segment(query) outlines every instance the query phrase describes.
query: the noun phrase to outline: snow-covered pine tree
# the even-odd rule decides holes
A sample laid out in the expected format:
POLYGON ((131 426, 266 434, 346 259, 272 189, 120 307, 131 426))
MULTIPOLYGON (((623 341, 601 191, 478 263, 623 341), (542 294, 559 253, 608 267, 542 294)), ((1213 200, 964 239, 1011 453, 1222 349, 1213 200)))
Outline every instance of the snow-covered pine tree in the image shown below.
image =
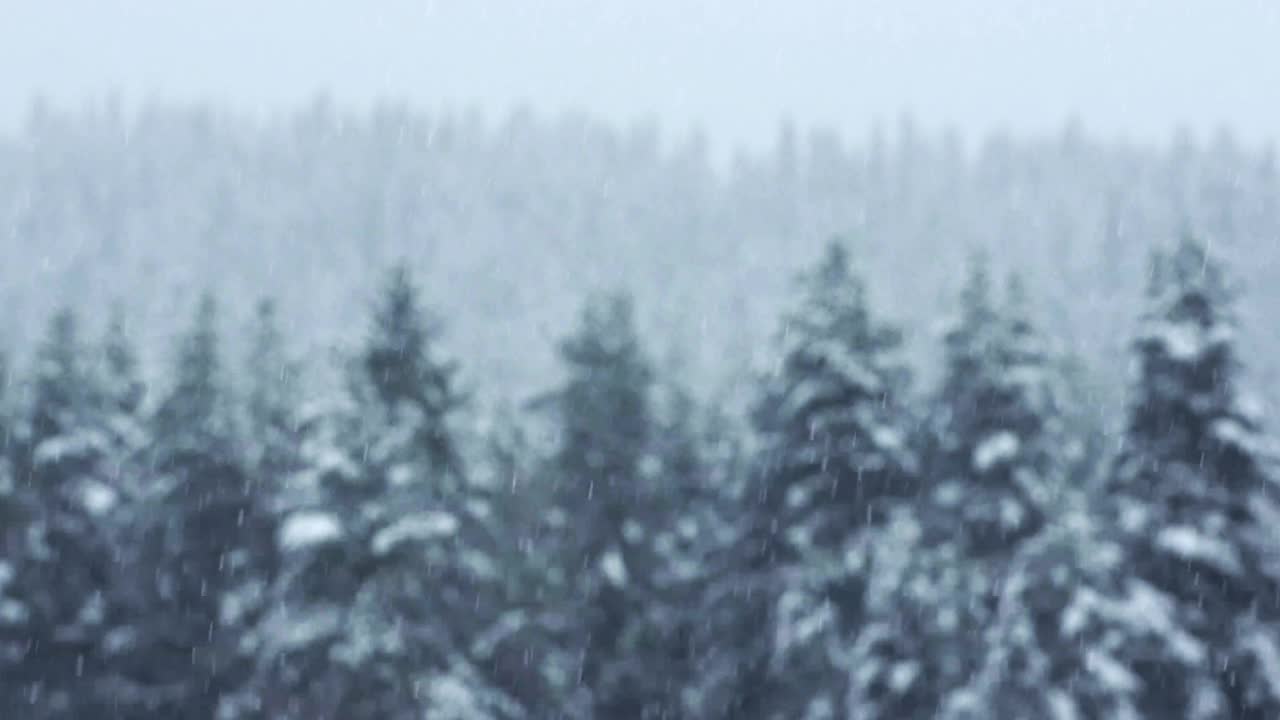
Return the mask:
POLYGON ((883 521, 896 502, 917 494, 917 461, 909 444, 912 422, 902 403, 910 376, 900 356, 901 333, 871 317, 862 280, 853 271, 845 247, 833 241, 815 269, 802 277, 802 304, 786 318, 780 340, 780 368, 766 381, 752 418, 761 443, 758 484, 745 500, 752 523, 743 541, 742 580, 748 586, 742 598, 740 637, 725 640, 741 644, 743 670, 730 716, 773 717, 829 717, 840 712, 847 682, 846 649, 861 622, 867 576, 865 531, 883 521))
POLYGON ((967 683, 984 656, 983 632, 995 609, 999 590, 1015 549, 1043 525, 1051 494, 1062 487, 1054 451, 1063 439, 1055 405, 1054 370, 1042 339, 1030 319, 1025 295, 1016 277, 1010 280, 1003 308, 992 295, 986 257, 976 255, 959 298, 958 318, 945 335, 945 363, 928 437, 926 455, 931 487, 927 500, 919 506, 912 537, 913 551, 903 554, 899 548, 884 548, 903 562, 883 561, 875 601, 875 617, 858 641, 855 693, 857 713, 869 717, 917 716, 936 713, 951 692, 967 683))
POLYGON ((989 590, 987 574, 976 570, 957 543, 938 542, 930 536, 929 522, 912 508, 901 508, 876 536, 866 597, 866 622, 859 628, 846 660, 850 683, 846 709, 840 717, 861 718, 935 717, 949 692, 963 682, 981 656, 980 637, 969 637, 969 633, 980 634, 988 614, 981 601, 989 590))
POLYGON ((520 718, 524 711, 496 687, 473 657, 471 643, 497 618, 502 578, 493 553, 492 507, 467 481, 455 437, 455 414, 462 402, 454 381, 454 366, 438 357, 436 322, 421 308, 420 292, 404 265, 391 270, 377 302, 370 335, 349 367, 347 390, 334 407, 314 416, 303 429, 302 468, 295 482, 295 497, 277 535, 285 566, 270 594, 272 606, 255 635, 260 663, 256 679, 261 717, 354 720, 428 718, 520 718))
POLYGON ((504 580, 500 614, 491 627, 471 642, 477 659, 503 690, 517 701, 535 718, 582 717, 590 714, 588 698, 579 682, 580 655, 563 640, 579 622, 564 577, 564 568, 554 542, 547 541, 552 529, 546 519, 555 502, 552 483, 539 482, 540 448, 514 409, 504 404, 492 412, 483 453, 476 472, 493 498, 493 526, 502 530, 497 560, 504 580))
POLYGON ((1087 495, 1073 489, 1058 496, 1054 520, 1039 533, 1020 544, 1006 574, 995 617, 984 634, 986 653, 971 682, 946 699, 941 717, 947 720, 978 720, 994 717, 1023 720, 1050 718, 1112 718, 1134 720, 1147 717, 1140 702, 1141 684, 1125 662, 1135 656, 1195 659, 1199 643, 1179 626, 1171 603, 1150 585, 1130 573, 1123 549, 1097 509, 1090 510, 1087 495))
POLYGON ((115 664, 118 695, 131 703, 131 716, 215 718, 222 702, 245 680, 249 668, 240 651, 246 628, 239 621, 238 608, 271 573, 274 560, 270 545, 270 515, 246 473, 235 426, 233 396, 223 369, 215 300, 207 293, 199 299, 192 325, 178 341, 169 389, 151 418, 147 487, 131 533, 133 582, 124 590, 137 626, 118 637, 125 650, 115 664))
POLYGON ((1273 533, 1278 517, 1273 459, 1261 432, 1258 412, 1241 386, 1241 369, 1236 350, 1235 291, 1221 266, 1202 242, 1185 235, 1171 252, 1156 253, 1147 299, 1148 305, 1135 344, 1137 371, 1124 448, 1116 464, 1109 488, 1133 573, 1159 591, 1172 608, 1175 625, 1196 641, 1181 655, 1134 654, 1126 664, 1140 690, 1139 708, 1148 717, 1190 717, 1270 718, 1280 716, 1280 607, 1277 603, 1280 551, 1273 533))
POLYGON ((713 655, 719 640, 709 613, 715 608, 716 591, 711 587, 730 580, 728 560, 734 539, 732 522, 739 507, 730 475, 734 453, 713 417, 708 417, 685 389, 668 380, 656 387, 651 407, 654 426, 651 455, 654 459, 651 496, 646 539, 654 562, 647 578, 642 578, 648 589, 642 595, 641 615, 630 622, 628 644, 636 647, 654 670, 645 680, 648 694, 655 699, 648 716, 660 718, 714 716, 717 699, 712 689, 719 685, 717 671, 723 666, 713 655))
POLYGON ((115 572, 110 583, 108 610, 109 632, 104 641, 109 662, 102 679, 103 693, 115 709, 129 706, 131 684, 119 670, 129 663, 117 663, 117 657, 137 658, 135 643, 139 636, 139 628, 152 621, 144 612, 147 604, 137 604, 136 588, 153 581, 155 568, 141 561, 141 549, 136 542, 152 507, 153 491, 149 452, 151 437, 146 401, 147 388, 142 379, 137 351, 121 306, 111 308, 106 330, 98 345, 97 362, 93 368, 97 428, 106 447, 100 477, 118 497, 110 518, 110 532, 115 541, 115 572))
POLYGON ((944 373, 932 416, 937 422, 930 439, 928 466, 933 482, 932 499, 944 509, 933 520, 945 534, 959 540, 965 553, 979 558, 994 554, 1007 557, 1009 548, 1036 531, 1043 521, 1042 502, 1053 478, 1052 442, 1060 438, 1053 391, 1053 369, 1043 340, 1030 319, 1027 298, 1015 275, 1010 279, 1004 308, 998 306, 990 287, 986 257, 977 254, 959 299, 959 316, 945 336, 944 373))
POLYGON ((31 615, 20 587, 14 583, 21 562, 26 558, 26 531, 31 515, 30 506, 16 481, 17 419, 10 392, 10 369, 7 354, 0 348, 0 671, 0 703, 0 707, 10 712, 27 702, 29 688, 19 675, 10 674, 8 670, 20 664, 29 650, 27 624, 31 615))
POLYGON ((112 484, 133 503, 143 489, 139 486, 138 455, 148 442, 143 403, 146 397, 146 384, 142 381, 139 361, 134 342, 129 334, 122 309, 118 305, 112 309, 106 330, 99 346, 99 360, 94 370, 96 398, 104 431, 111 449, 112 461, 112 484))
MULTIPOLYGON (((10 402, 10 371, 7 353, 0 346, 0 624, 20 620, 24 608, 14 604, 15 600, 8 594, 13 590, 12 583, 15 572, 15 563, 19 555, 22 541, 22 533, 27 514, 22 505, 13 469, 15 448, 14 437, 16 421, 14 412, 10 402)), ((22 649, 9 646, 6 641, 0 644, 0 662, 8 662, 22 649)))
POLYGON ((97 369, 101 399, 106 409, 113 415, 135 416, 141 411, 147 386, 141 380, 138 354, 128 328, 122 307, 117 304, 112 307, 105 332, 100 344, 101 359, 97 369))
MULTIPOLYGON (((265 297, 259 301, 248 329, 249 345, 243 368, 244 394, 238 408, 243 434, 240 440, 248 487, 263 518, 261 529, 268 532, 281 526, 282 518, 294 503, 292 480, 302 468, 302 405, 300 364, 288 355, 274 300, 265 297)), ((257 677, 259 628, 263 625, 265 613, 271 610, 270 592, 280 568, 278 553, 270 563, 263 565, 251 583, 247 583, 224 604, 224 617, 244 630, 238 661, 249 667, 244 676, 221 700, 219 711, 224 720, 258 716, 264 705, 257 677)))
POLYGON ((22 637, 24 650, 5 668, 6 706, 26 717, 39 718, 102 714, 113 704, 106 676, 112 662, 108 636, 112 623, 119 621, 113 597, 120 550, 117 526, 125 496, 119 477, 120 448, 109 430, 110 411, 88 361, 91 354, 80 340, 76 314, 65 308, 52 317, 46 337, 37 350, 27 431, 20 463, 27 480, 21 490, 28 517, 12 567, 10 599, 16 612, 5 617, 23 619, 17 627, 4 627, 5 635, 16 630, 22 637))
POLYGON ((299 429, 302 395, 300 364, 288 355, 274 299, 263 299, 257 304, 250 330, 250 345, 244 373, 247 384, 244 410, 247 447, 245 453, 252 474, 257 483, 265 485, 264 491, 274 496, 284 491, 283 484, 298 469, 300 444, 299 429))
POLYGON ((21 506, 14 470, 16 419, 14 410, 11 404, 9 358, 3 347, 0 347, 0 527, 0 563, 4 566, 0 571, 0 577, 8 578, 0 583, 0 603, 4 602, 4 586, 12 580, 13 560, 16 555, 19 531, 25 514, 21 506))
POLYGON ((631 300, 625 293, 592 298, 584 305, 578 327, 558 347, 567 375, 564 385, 540 401, 552 412, 557 440, 545 473, 555 485, 550 540, 559 556, 570 603, 579 622, 564 641, 581 653, 580 681, 590 692, 593 717, 657 717, 674 711, 664 690, 653 684, 663 676, 646 632, 652 630, 646 612, 654 598, 654 576, 662 559, 656 554, 655 537, 665 519, 658 508, 660 463, 652 452, 656 434, 652 392, 654 371, 636 333, 631 300))
MULTIPOLYGON (((689 489, 688 505, 675 514, 677 532, 692 524, 683 517, 692 518, 696 534, 680 532, 680 546, 687 554, 684 561, 696 569, 694 585, 685 603, 690 625, 684 631, 686 638, 680 649, 690 667, 682 695, 683 717, 716 718, 729 717, 739 701, 741 665, 738 649, 739 639, 748 633, 743 623, 751 616, 743 612, 745 587, 737 573, 742 560, 740 542, 748 525, 743 500, 746 489, 747 453, 743 446, 745 433, 738 419, 727 414, 725 399, 713 397, 706 405, 700 424, 692 430, 697 438, 697 462, 686 465, 696 473, 676 473, 676 477, 698 479, 689 489)), ((682 413, 670 414, 681 403, 664 403, 663 426, 668 422, 687 423, 682 413)), ((689 431, 681 430, 674 437, 686 437, 689 431)))

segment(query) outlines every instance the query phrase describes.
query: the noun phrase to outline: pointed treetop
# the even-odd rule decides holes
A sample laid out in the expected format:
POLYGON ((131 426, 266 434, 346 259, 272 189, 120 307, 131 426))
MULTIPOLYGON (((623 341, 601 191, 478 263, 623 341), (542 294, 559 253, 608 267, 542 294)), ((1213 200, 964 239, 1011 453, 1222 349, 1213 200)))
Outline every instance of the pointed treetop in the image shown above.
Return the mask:
POLYGON ((566 384, 550 398, 564 430, 560 452, 562 462, 576 464, 580 461, 604 475, 628 476, 633 473, 649 439, 652 424, 650 394, 653 372, 635 328, 632 300, 627 293, 616 292, 592 297, 584 304, 577 329, 560 343, 560 355, 569 373, 566 384))
POLYGON ((103 383, 104 401, 110 409, 129 414, 139 411, 145 392, 145 388, 139 377, 139 363, 134 345, 128 333, 124 312, 120 304, 114 303, 111 309, 107 327, 101 343, 102 352, 101 369, 103 383))
POLYGON ((946 395, 953 392, 953 385, 969 385, 971 377, 985 367, 984 359, 999 347, 1003 330, 992 292, 988 257, 984 251, 976 250, 970 256, 965 282, 959 293, 956 314, 944 336, 947 364, 946 395))
POLYGON ((81 364, 84 356, 79 340, 78 319, 70 308, 61 308, 50 320, 46 334, 37 351, 35 374, 35 394, 32 421, 32 431, 37 442, 65 431, 74 414, 83 410, 88 386, 81 364))
POLYGON ((1153 255, 1153 273, 1143 324, 1135 340, 1139 376, 1129 415, 1129 435, 1147 452, 1171 459, 1175 457, 1201 468, 1215 466, 1224 446, 1255 445, 1259 422, 1237 389, 1241 368, 1235 350, 1236 320, 1232 311, 1235 294, 1224 268, 1197 239, 1187 235, 1174 248, 1153 255))
POLYGON ((38 351, 37 364, 37 374, 40 379, 65 378, 74 374, 81 356, 77 352, 79 348, 79 321, 74 311, 65 307, 58 310, 51 318, 43 341, 38 351))
POLYGON ((252 386, 250 390, 250 404, 266 401, 265 395, 276 395, 291 392, 298 370, 296 363, 286 357, 284 337, 280 327, 276 302, 271 298, 262 298, 256 305, 250 333, 251 339, 247 363, 252 386))
POLYGON ((849 276, 850 262, 848 249, 844 242, 838 238, 831 238, 825 246, 823 258, 818 266, 820 275, 834 279, 843 279, 849 276))
POLYGON ((1005 289, 1005 307, 1011 316, 1025 313, 1029 308, 1031 301, 1022 276, 1016 272, 1011 272, 1006 276, 1005 289))
POLYGON ((1171 362, 1196 365, 1206 362, 1220 368, 1209 372, 1216 376, 1235 368, 1236 362, 1230 346, 1236 323, 1233 309, 1236 293, 1221 264, 1209 254, 1207 246, 1186 234, 1174 248, 1153 253, 1151 278, 1148 290, 1148 305, 1143 317, 1143 329, 1136 340, 1139 353, 1150 361, 1159 356, 1171 362))
POLYGON ((452 383, 454 369, 451 364, 438 362, 434 359, 432 344, 438 332, 437 321, 422 307, 421 293, 406 263, 401 262, 390 270, 374 312, 372 328, 361 361, 364 374, 373 385, 383 403, 391 407, 401 401, 413 402, 442 412, 458 403, 452 383))
POLYGON ((654 376, 651 364, 641 345, 635 324, 633 300, 626 291, 594 295, 584 303, 577 329, 559 343, 560 356, 574 374, 563 392, 560 402, 576 402, 569 395, 598 395, 601 388, 622 386, 647 393, 647 389, 654 376))
POLYGON ((965 283, 960 292, 959 298, 961 310, 969 324, 987 321, 994 317, 995 312, 990 274, 990 257, 984 249, 976 249, 971 252, 968 262, 968 272, 965 283))
POLYGON ((800 280, 807 289, 809 302, 823 302, 834 291, 848 293, 850 302, 858 304, 864 299, 865 289, 861 280, 852 270, 850 255, 847 247, 839 238, 832 238, 826 245, 822 258, 813 270, 800 274, 800 280))
POLYGON ((1222 321, 1231 319, 1227 312, 1235 293, 1219 262, 1211 256, 1208 246, 1191 234, 1183 234, 1174 248, 1156 251, 1153 255, 1151 280, 1148 290, 1149 299, 1161 306, 1152 309, 1166 314, 1166 319, 1173 322, 1191 321, 1203 327, 1222 321))
POLYGON ((1008 355, 1007 361, 1014 365, 1032 363, 1048 362, 1047 352, 1040 334, 1032 317, 1033 304, 1021 276, 1016 273, 1010 273, 1006 278, 1004 300, 1002 311, 1007 334, 1005 351, 1008 355))
POLYGON ((277 311, 277 305, 275 299, 268 296, 264 296, 259 299, 255 306, 255 316, 259 322, 258 328, 269 327, 274 328, 277 311))
POLYGON ((209 395, 221 380, 221 371, 219 353, 220 340, 218 330, 218 304, 212 292, 206 290, 199 298, 192 324, 180 340, 178 346, 177 391, 209 395))
POLYGON ((166 455, 188 452, 216 455, 220 453, 233 456, 227 444, 234 443, 235 431, 222 366, 220 338, 218 330, 218 305, 211 292, 205 291, 199 299, 191 326, 178 340, 172 386, 153 418, 166 455))
POLYGON ((822 258, 813 268, 798 275, 802 295, 800 306, 787 315, 783 326, 782 349, 784 354, 795 354, 800 346, 821 338, 869 350, 892 350, 901 345, 902 336, 896 328, 873 322, 871 315, 864 281, 853 269, 848 248, 838 239, 833 239, 827 244, 822 258))
POLYGON ((286 353, 274 300, 264 297, 257 304, 250 330, 250 343, 245 368, 247 387, 246 417, 249 434, 247 438, 248 456, 261 469, 266 465, 276 474, 293 460, 299 422, 299 366, 286 353))
POLYGON ((633 300, 628 293, 620 291, 592 296, 581 309, 579 326, 575 334, 560 343, 561 356, 572 363, 589 363, 599 356, 629 355, 638 352, 639 346, 635 325, 633 300))
POLYGON ((436 342, 439 331, 436 319, 422 306, 421 293, 407 265, 402 262, 388 270, 385 283, 373 309, 372 323, 364 346, 351 367, 351 397, 366 411, 372 412, 368 419, 381 418, 376 422, 389 422, 404 431, 393 434, 406 442, 386 442, 388 457, 406 451, 457 481, 464 476, 462 458, 456 445, 452 427, 454 412, 463 405, 465 398, 455 387, 456 365, 437 358, 436 342))
POLYGON ((0 347, 0 414, 6 408, 6 404, 9 388, 11 381, 8 354, 4 347, 0 347))

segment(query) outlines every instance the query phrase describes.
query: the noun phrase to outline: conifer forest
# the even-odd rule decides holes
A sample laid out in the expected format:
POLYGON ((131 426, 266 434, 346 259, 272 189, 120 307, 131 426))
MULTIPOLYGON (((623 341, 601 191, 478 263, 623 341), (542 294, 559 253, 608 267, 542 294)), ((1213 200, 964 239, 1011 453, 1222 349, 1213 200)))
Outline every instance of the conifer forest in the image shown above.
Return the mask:
POLYGON ((1104 141, 1073 125, 1050 137, 992 136, 976 144, 902 125, 860 141, 784 128, 772 147, 717 164, 701 141, 574 117, 518 112, 500 120, 390 108, 360 114, 320 103, 265 123, 201 107, 154 106, 137 113, 40 107, 0 148, 0 717, 152 720, 895 719, 1280 718, 1280 479, 1273 408, 1280 349, 1273 310, 1280 304, 1280 180, 1273 155, 1224 135, 1146 146, 1104 141))
POLYGON ((1280 25, 1280 2, 1236 0, 0 0, 0 720, 1280 720, 1280 25))

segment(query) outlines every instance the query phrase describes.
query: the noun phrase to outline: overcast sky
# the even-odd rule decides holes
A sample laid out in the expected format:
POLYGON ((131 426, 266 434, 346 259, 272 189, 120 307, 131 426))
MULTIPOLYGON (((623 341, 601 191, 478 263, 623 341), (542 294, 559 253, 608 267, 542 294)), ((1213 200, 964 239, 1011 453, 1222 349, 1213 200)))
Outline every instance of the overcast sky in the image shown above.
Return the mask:
POLYGON ((769 141, 783 118, 857 134, 909 111, 924 128, 952 126, 971 134, 999 128, 1027 131, 1056 130, 1072 115, 1096 132, 1163 141, 1181 124, 1203 134, 1227 123, 1248 141, 1276 138, 1280 130, 1280 3, 1273 0, 803 0, 760 2, 749 0, 461 0, 450 2, 395 0, 0 0, 0 126, 10 131, 20 123, 34 93, 66 105, 117 93, 127 104, 144 98, 219 100, 252 112, 296 105, 324 90, 336 99, 364 104, 392 96, 427 108, 471 104, 500 113, 523 100, 542 110, 583 109, 623 122, 652 116, 676 132, 703 127, 717 144, 769 141))

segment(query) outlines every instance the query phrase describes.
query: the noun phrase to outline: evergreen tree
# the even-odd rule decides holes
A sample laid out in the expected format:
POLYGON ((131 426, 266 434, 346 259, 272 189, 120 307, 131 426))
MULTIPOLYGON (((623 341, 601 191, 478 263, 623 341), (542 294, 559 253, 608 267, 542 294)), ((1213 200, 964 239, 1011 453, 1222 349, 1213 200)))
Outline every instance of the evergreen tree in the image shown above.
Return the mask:
POLYGON ((1054 522, 1019 546, 1006 576, 993 622, 982 636, 987 651, 971 682, 946 700, 941 716, 947 720, 976 720, 993 717, 1027 720, 1043 718, 1151 718, 1141 708, 1142 683, 1126 663, 1133 657, 1181 658, 1182 662, 1194 662, 1199 653, 1197 641, 1179 627, 1172 605, 1158 591, 1129 572, 1122 547, 1107 526, 1098 522, 1104 515, 1089 508, 1085 494, 1073 491, 1061 496, 1062 506, 1054 522))
POLYGON ((11 405, 10 384, 10 368, 7 354, 0 347, 0 526, 4 527, 0 535, 0 559, 8 564, 9 570, 0 573, 13 573, 10 559, 17 540, 15 531, 20 524, 24 514, 21 510, 15 476, 13 469, 16 446, 15 440, 16 422, 14 410, 11 405))
POLYGON ((1264 442, 1257 413, 1240 387, 1240 367, 1235 348, 1234 291, 1220 266, 1200 242, 1185 236, 1170 253, 1155 255, 1147 308, 1135 345, 1138 372, 1123 451, 1117 463, 1110 490, 1132 571, 1171 604, 1176 624, 1195 639, 1194 651, 1176 655, 1132 655, 1127 662, 1141 688, 1139 706, 1147 716, 1261 718, 1280 714, 1280 630, 1277 626, 1277 548, 1273 531, 1277 507, 1271 455, 1264 442))
POLYGON ((280 528, 278 540, 286 565, 271 592, 272 609, 254 634, 260 663, 255 683, 262 716, 275 718, 496 718, 520 716, 520 708, 497 689, 473 656, 470 641, 482 634, 496 615, 501 579, 493 554, 490 503, 466 481, 452 426, 462 399, 455 388, 453 367, 436 358, 437 328, 420 306, 419 292, 404 267, 393 269, 375 312, 372 332, 351 368, 347 391, 336 407, 312 418, 303 428, 302 469, 296 481, 296 498, 280 528))
POLYGON ((736 682, 737 660, 731 647, 724 644, 726 630, 733 630, 739 591, 735 563, 742 505, 741 456, 738 430, 721 411, 703 412, 685 390, 672 386, 658 396, 655 406, 657 457, 660 463, 662 483, 660 508, 663 518, 653 545, 662 558, 653 582, 658 592, 651 604, 649 626, 658 630, 662 683, 658 689, 667 695, 665 717, 720 717, 732 707, 736 682))
POLYGON ((564 640, 579 622, 565 579, 564 569, 547 515, 555 513, 554 486, 541 480, 539 447, 535 439, 505 405, 495 412, 480 470, 486 476, 484 484, 494 496, 494 526, 501 529, 502 542, 498 562, 503 579, 502 612, 492 628, 473 642, 479 660, 489 669, 497 684, 537 718, 580 717, 590 713, 588 699, 579 682, 580 657, 564 640))
POLYGON ((244 610, 258 602, 264 579, 271 576, 274 560, 270 548, 270 518, 261 496, 254 491, 239 451, 231 389, 224 375, 215 303, 211 295, 201 297, 192 326, 178 343, 171 388, 151 418, 150 478, 145 491, 146 509, 139 513, 133 530, 135 585, 127 589, 132 611, 140 620, 137 628, 119 640, 129 649, 119 664, 118 693, 134 705, 133 716, 215 718, 225 699, 244 681, 249 666, 243 656, 244 610))
POLYGON ((400 265, 391 271, 381 304, 375 313, 373 329, 359 362, 361 368, 355 377, 353 391, 362 396, 371 392, 375 397, 359 397, 361 401, 379 409, 386 415, 411 409, 416 413, 413 442, 439 477, 431 486, 442 490, 461 479, 460 455, 452 430, 448 424, 464 400, 455 387, 456 366, 436 357, 434 344, 439 331, 438 322, 420 307, 419 293, 406 266, 400 265))
POLYGON ((140 377, 140 368, 136 350, 128 332, 123 311, 119 306, 114 306, 111 311, 106 332, 101 343, 100 351, 101 355, 99 388, 102 394, 101 400, 110 413, 125 416, 135 416, 141 411, 146 389, 140 377))
POLYGON ((995 613, 999 590, 1016 547, 1042 527, 1053 492, 1062 488, 1056 452, 1064 439, 1057 421, 1054 369, 1027 312, 1027 301, 1016 277, 1011 278, 1004 308, 992 296, 985 257, 976 256, 959 299, 959 316, 945 337, 945 367, 928 440, 928 472, 933 487, 912 525, 912 551, 904 555, 892 547, 881 564, 876 618, 864 631, 857 647, 856 707, 866 717, 898 717, 937 713, 952 691, 968 683, 986 651, 981 637, 995 613))
POLYGON ((258 303, 250 332, 250 346, 245 369, 248 386, 245 405, 246 455, 255 480, 268 486, 264 491, 273 495, 282 491, 281 484, 298 469, 300 440, 298 431, 301 397, 300 365, 287 355, 275 302, 265 298, 258 303))
POLYGON ((20 533, 26 514, 22 506, 13 468, 15 421, 14 413, 10 402, 10 373, 7 354, 0 348, 0 579, 0 602, 11 608, 16 607, 7 604, 6 588, 11 586, 14 572, 14 563, 17 558, 21 540, 20 533))
MULTIPOLYGON (((943 718, 973 720, 994 716, 1016 720, 1050 717, 1140 718, 1139 683, 1124 661, 1134 655, 1188 658, 1196 643, 1179 628, 1168 604, 1152 586, 1130 574, 1122 546, 1105 517, 1106 495, 1097 496, 1099 475, 1105 470, 1104 425, 1087 381, 1079 364, 1068 358, 1048 365, 1051 378, 1058 378, 1080 396, 1053 392, 1050 407, 1060 409, 1048 417, 1036 445, 1055 450, 1040 455, 1052 470, 1037 485, 1046 521, 1036 534, 1008 547, 1008 557, 988 556, 1002 562, 994 609, 980 616, 986 631, 974 632, 971 640, 981 639, 983 655, 965 686, 943 700, 943 718)), ((1016 310, 1018 288, 1011 287, 1009 304, 1016 310)))
POLYGON ((699 426, 700 414, 694 399, 680 386, 668 385, 654 395, 653 412, 655 430, 652 454, 656 461, 657 486, 654 490, 650 540, 656 560, 649 583, 653 592, 643 608, 645 616, 640 634, 644 639, 643 647, 658 658, 660 671, 651 674, 651 693, 659 699, 657 717, 699 715, 698 698, 689 696, 690 680, 696 676, 705 639, 697 633, 705 619, 700 608, 705 585, 716 558, 722 525, 721 508, 703 429, 699 426))
POLYGON ((714 612, 717 589, 711 586, 726 581, 731 542, 736 539, 731 530, 732 513, 738 509, 726 471, 731 469, 718 453, 732 453, 730 448, 717 448, 715 417, 705 418, 693 398, 681 387, 665 381, 650 396, 652 431, 650 448, 642 465, 642 481, 648 486, 623 526, 623 540, 631 545, 624 558, 632 558, 629 594, 635 596, 636 609, 627 620, 619 645, 625 654, 617 660, 634 666, 627 684, 631 695, 645 699, 633 707, 647 717, 706 717, 722 706, 715 693, 720 662, 706 656, 719 638, 711 633, 708 611, 714 612))
POLYGON ((8 357, 0 350, 0 671, 0 708, 13 712, 29 699, 30 686, 21 676, 8 672, 23 662, 28 652, 28 624, 30 612, 21 587, 14 582, 26 554, 26 530, 31 514, 26 495, 18 485, 14 471, 16 450, 15 438, 17 421, 10 400, 10 382, 8 357))
POLYGON ((73 311, 64 308, 56 313, 51 320, 46 338, 38 349, 34 374, 29 443, 32 456, 27 464, 32 466, 40 462, 34 456, 53 453, 48 449, 42 454, 39 446, 49 439, 61 436, 87 413, 91 402, 89 377, 85 363, 87 354, 79 338, 79 322, 73 311))
POLYGON ((866 600, 866 623, 859 629, 845 662, 851 683, 846 716, 862 718, 935 717, 947 695, 965 680, 980 657, 980 635, 988 614, 981 601, 989 589, 987 575, 975 568, 957 544, 931 542, 932 525, 911 507, 895 514, 869 552, 872 569, 866 600))
MULTIPOLYGON (((257 304, 249 329, 249 346, 244 366, 245 394, 240 410, 244 432, 241 441, 248 487, 262 516, 261 531, 266 532, 281 525, 294 500, 293 480, 303 467, 302 405, 299 364, 287 355, 274 300, 264 299, 257 304)), ((242 593, 233 607, 237 624, 243 631, 244 663, 252 667, 222 699, 219 710, 224 718, 255 717, 262 712, 264 704, 257 678, 259 658, 254 657, 267 612, 272 610, 269 594, 279 570, 278 553, 269 565, 260 568, 250 593, 242 593)), ((264 538, 261 550, 271 549, 264 538)))
POLYGON ((1058 428, 1050 358, 1027 313, 1027 301, 1016 276, 1011 277, 1005 308, 998 307, 991 295, 985 258, 979 256, 973 263, 968 281, 959 298, 959 318, 945 336, 945 368, 934 415, 938 420, 930 454, 930 475, 935 479, 934 498, 944 509, 939 517, 947 534, 958 534, 965 553, 978 557, 1006 554, 1008 548, 1035 532, 1043 521, 1043 501, 1052 481, 1053 461, 1051 443, 1062 438, 1058 428))
POLYGON ((128 514, 135 509, 147 490, 142 481, 145 475, 142 471, 143 453, 149 440, 144 404, 147 388, 141 377, 141 369, 134 343, 128 332, 122 310, 117 306, 112 310, 106 331, 99 345, 99 361, 94 374, 95 402, 99 410, 99 423, 108 447, 110 485, 121 493, 126 511, 117 519, 127 524, 128 514))
POLYGON ((917 462, 908 443, 912 423, 901 402, 910 376, 898 356, 901 333, 871 318, 862 281, 853 273, 844 247, 832 242, 816 269, 803 277, 804 301, 783 325, 780 371, 768 380, 753 416, 762 447, 760 475, 756 490, 746 499, 753 522, 743 543, 748 555, 740 560, 741 578, 750 585, 743 599, 741 635, 744 666, 731 716, 774 717, 820 717, 840 712, 846 685, 845 648, 863 619, 868 531, 886 519, 897 501, 917 494, 917 462))
POLYGON ((568 714, 601 717, 676 717, 701 715, 709 693, 699 686, 704 643, 703 588, 716 543, 724 542, 711 470, 698 409, 690 396, 671 382, 655 386, 655 372, 635 333, 632 305, 627 295, 596 297, 585 305, 577 331, 560 344, 561 357, 567 368, 567 382, 541 401, 551 412, 557 440, 543 471, 551 482, 553 511, 541 537, 557 558, 547 583, 552 603, 566 608, 569 623, 560 641, 581 655, 574 674, 591 693, 590 708, 577 710, 571 687, 566 689, 568 714))
POLYGON ((118 619, 111 586, 118 570, 119 537, 115 531, 123 493, 115 469, 118 459, 107 427, 107 416, 86 360, 89 354, 79 339, 77 318, 69 309, 53 316, 46 339, 38 347, 28 434, 21 462, 28 479, 22 493, 28 516, 11 565, 10 619, 21 621, 5 628, 6 642, 20 641, 22 648, 5 668, 6 706, 26 717, 63 717, 101 714, 114 705, 105 676, 110 665, 109 630, 118 619))
POLYGON ((651 683, 658 675, 652 666, 643 608, 654 592, 652 582, 659 560, 654 551, 658 472, 652 451, 655 435, 651 393, 654 373, 636 335, 631 302, 625 294, 594 299, 585 305, 577 331, 560 344, 560 356, 567 369, 567 382, 547 399, 554 417, 558 441, 547 471, 555 484, 553 530, 567 590, 579 625, 565 641, 581 653, 580 679, 591 694, 593 717, 658 717, 668 709, 666 695, 651 683))

